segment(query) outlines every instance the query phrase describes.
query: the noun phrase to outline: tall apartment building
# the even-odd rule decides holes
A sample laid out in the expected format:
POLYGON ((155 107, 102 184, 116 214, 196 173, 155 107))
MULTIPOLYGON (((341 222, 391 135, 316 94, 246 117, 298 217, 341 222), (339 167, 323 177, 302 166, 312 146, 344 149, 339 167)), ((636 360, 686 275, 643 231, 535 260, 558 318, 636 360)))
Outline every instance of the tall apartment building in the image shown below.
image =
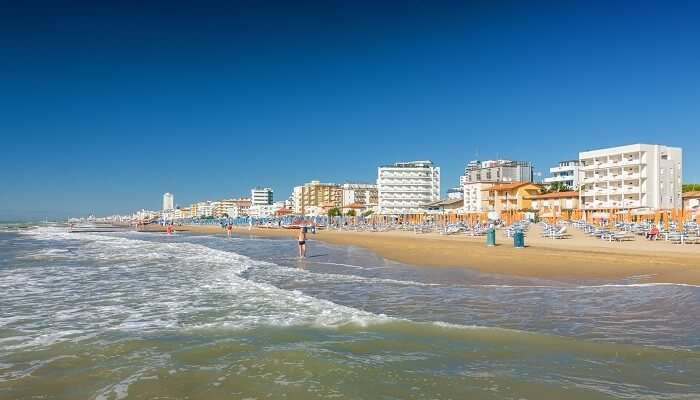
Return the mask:
POLYGON ((174 208, 174 195, 168 192, 163 194, 162 205, 162 210, 173 210, 174 208))
POLYGON ((343 192, 340 185, 333 183, 325 183, 315 180, 294 188, 294 209, 295 213, 305 214, 311 210, 317 211, 319 208, 342 207, 343 192))
POLYGON ((248 215, 248 211, 252 204, 251 199, 241 198, 236 199, 228 199, 220 200, 217 205, 217 209, 215 210, 215 214, 220 216, 224 214, 228 215, 230 218, 234 218, 243 217, 248 215))
POLYGON ((214 206, 211 201, 207 201, 203 202, 193 203, 190 208, 193 210, 193 217, 208 217, 213 216, 214 206))
POLYGON ((252 189, 251 190, 251 197, 252 205, 269 205, 273 204, 273 190, 270 188, 263 188, 257 187, 252 189))
POLYGON ((484 182, 475 182, 471 183, 463 183, 463 208, 465 212, 478 212, 489 211, 484 205, 484 201, 488 194, 487 189, 494 185, 494 183, 484 182))
POLYGON ((383 214, 395 215, 420 213, 425 210, 420 206, 440 200, 440 168, 436 166, 430 161, 424 161, 399 162, 392 165, 380 166, 378 170, 378 213, 383 214))
POLYGON ((581 152, 579 154, 581 170, 580 203, 583 209, 640 208, 661 209, 682 208, 682 148, 661 145, 635 144, 631 145, 581 152))
POLYGON ((347 206, 352 204, 356 204, 368 206, 377 205, 378 203, 378 192, 377 185, 373 184, 355 183, 346 183, 342 185, 342 205, 347 206))
POLYGON ((549 185, 557 183, 561 183, 574 190, 578 189, 579 185, 580 167, 580 160, 568 160, 566 161, 561 161, 558 166, 549 168, 551 176, 544 179, 545 184, 549 185))
POLYGON ((486 182, 500 183, 515 182, 533 182, 534 174, 531 163, 524 161, 498 160, 491 160, 483 161, 475 160, 468 163, 465 169, 465 175, 459 180, 462 185, 469 183, 486 182))
POLYGON ((465 175, 460 177, 460 184, 463 190, 464 208, 464 212, 478 212, 491 211, 487 205, 487 199, 488 189, 497 184, 533 182, 534 172, 531 163, 524 161, 500 160, 490 160, 484 161, 474 160, 469 162, 465 168, 465 175))

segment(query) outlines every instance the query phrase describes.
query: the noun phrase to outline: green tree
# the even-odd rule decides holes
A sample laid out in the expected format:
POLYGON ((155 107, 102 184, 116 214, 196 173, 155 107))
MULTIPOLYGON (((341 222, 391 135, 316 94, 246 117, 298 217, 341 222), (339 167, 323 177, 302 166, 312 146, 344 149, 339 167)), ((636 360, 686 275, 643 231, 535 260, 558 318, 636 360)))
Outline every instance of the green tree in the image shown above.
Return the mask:
POLYGON ((347 216, 351 216, 352 217, 356 216, 356 211, 353 209, 349 210, 346 214, 347 216))
POLYGON ((562 182, 555 182, 545 187, 542 191, 544 193, 561 192, 573 190, 570 187, 562 182))
POLYGON ((328 212, 328 216, 331 217, 341 216, 342 214, 341 210, 339 208, 335 207, 336 208, 331 208, 328 212))
POLYGON ((690 183, 688 184, 683 184, 682 187, 682 192, 700 191, 700 184, 694 183, 690 183))
POLYGON ((374 213, 373 212, 372 210, 368 210, 363 213, 362 212, 362 216, 367 217, 374 213))

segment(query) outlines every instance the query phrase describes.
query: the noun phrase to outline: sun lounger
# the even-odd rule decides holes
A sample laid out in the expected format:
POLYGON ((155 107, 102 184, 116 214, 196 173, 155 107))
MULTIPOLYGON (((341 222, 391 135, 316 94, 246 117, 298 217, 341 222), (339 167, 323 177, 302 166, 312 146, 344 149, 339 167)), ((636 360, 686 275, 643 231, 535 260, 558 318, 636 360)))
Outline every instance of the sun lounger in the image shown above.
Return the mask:
POLYGON ((634 241, 635 237, 627 232, 620 232, 612 234, 612 240, 621 242, 624 241, 634 241))

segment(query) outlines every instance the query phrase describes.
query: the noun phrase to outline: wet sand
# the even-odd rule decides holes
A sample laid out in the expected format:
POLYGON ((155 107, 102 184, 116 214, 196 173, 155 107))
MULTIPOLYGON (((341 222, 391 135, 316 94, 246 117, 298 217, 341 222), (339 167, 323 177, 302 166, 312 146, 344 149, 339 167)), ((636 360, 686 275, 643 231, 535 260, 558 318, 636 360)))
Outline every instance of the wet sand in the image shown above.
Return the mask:
MULTIPOLYGON (((570 239, 556 240, 541 238, 541 227, 534 226, 527 235, 525 249, 514 249, 511 240, 497 231, 497 247, 485 247, 485 238, 460 235, 418 234, 410 232, 361 232, 324 230, 308 236, 310 240, 322 240, 328 243, 363 247, 389 259, 418 266, 432 266, 472 268, 484 272, 552 279, 605 279, 616 280, 638 276, 640 282, 662 282, 700 285, 700 245, 680 245, 662 241, 650 242, 639 236, 635 241, 621 242, 608 242, 588 237, 572 228, 570 239)), ((281 229, 236 227, 234 233, 261 236, 296 236, 297 231, 281 229)), ((224 229, 218 226, 189 225, 177 227, 177 231, 186 231, 195 233, 226 234, 224 229)), ((150 226, 148 230, 159 231, 162 227, 150 226)))

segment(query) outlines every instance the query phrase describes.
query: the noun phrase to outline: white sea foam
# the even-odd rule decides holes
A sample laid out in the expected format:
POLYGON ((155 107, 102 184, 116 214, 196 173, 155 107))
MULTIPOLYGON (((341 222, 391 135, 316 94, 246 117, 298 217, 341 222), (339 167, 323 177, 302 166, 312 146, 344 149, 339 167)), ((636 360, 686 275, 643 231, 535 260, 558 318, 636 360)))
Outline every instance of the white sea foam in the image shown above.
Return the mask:
MULTIPOLYGON (((247 329, 263 326, 288 326, 307 325, 321 327, 335 327, 349 324, 364 325, 391 320, 387 317, 312 297, 296 290, 285 290, 264 282, 255 282, 240 276, 250 268, 284 271, 289 269, 271 263, 256 261, 236 253, 213 249, 196 243, 180 242, 162 242, 89 233, 70 233, 54 228, 40 228, 24 233, 42 240, 59 242, 48 249, 32 253, 32 257, 41 256, 47 266, 59 261, 66 266, 48 271, 44 268, 28 269, 16 277, 6 299, 16 304, 34 304, 38 313, 19 315, 20 311, 30 311, 21 307, 13 307, 15 314, 2 318, 0 324, 10 324, 30 333, 32 338, 13 344, 14 348, 47 346, 62 341, 93 337, 101 332, 126 331, 141 334, 171 330, 210 328, 247 329), (60 244, 71 246, 71 251, 61 251, 60 244)), ((353 279, 340 275, 331 279, 353 279)))

